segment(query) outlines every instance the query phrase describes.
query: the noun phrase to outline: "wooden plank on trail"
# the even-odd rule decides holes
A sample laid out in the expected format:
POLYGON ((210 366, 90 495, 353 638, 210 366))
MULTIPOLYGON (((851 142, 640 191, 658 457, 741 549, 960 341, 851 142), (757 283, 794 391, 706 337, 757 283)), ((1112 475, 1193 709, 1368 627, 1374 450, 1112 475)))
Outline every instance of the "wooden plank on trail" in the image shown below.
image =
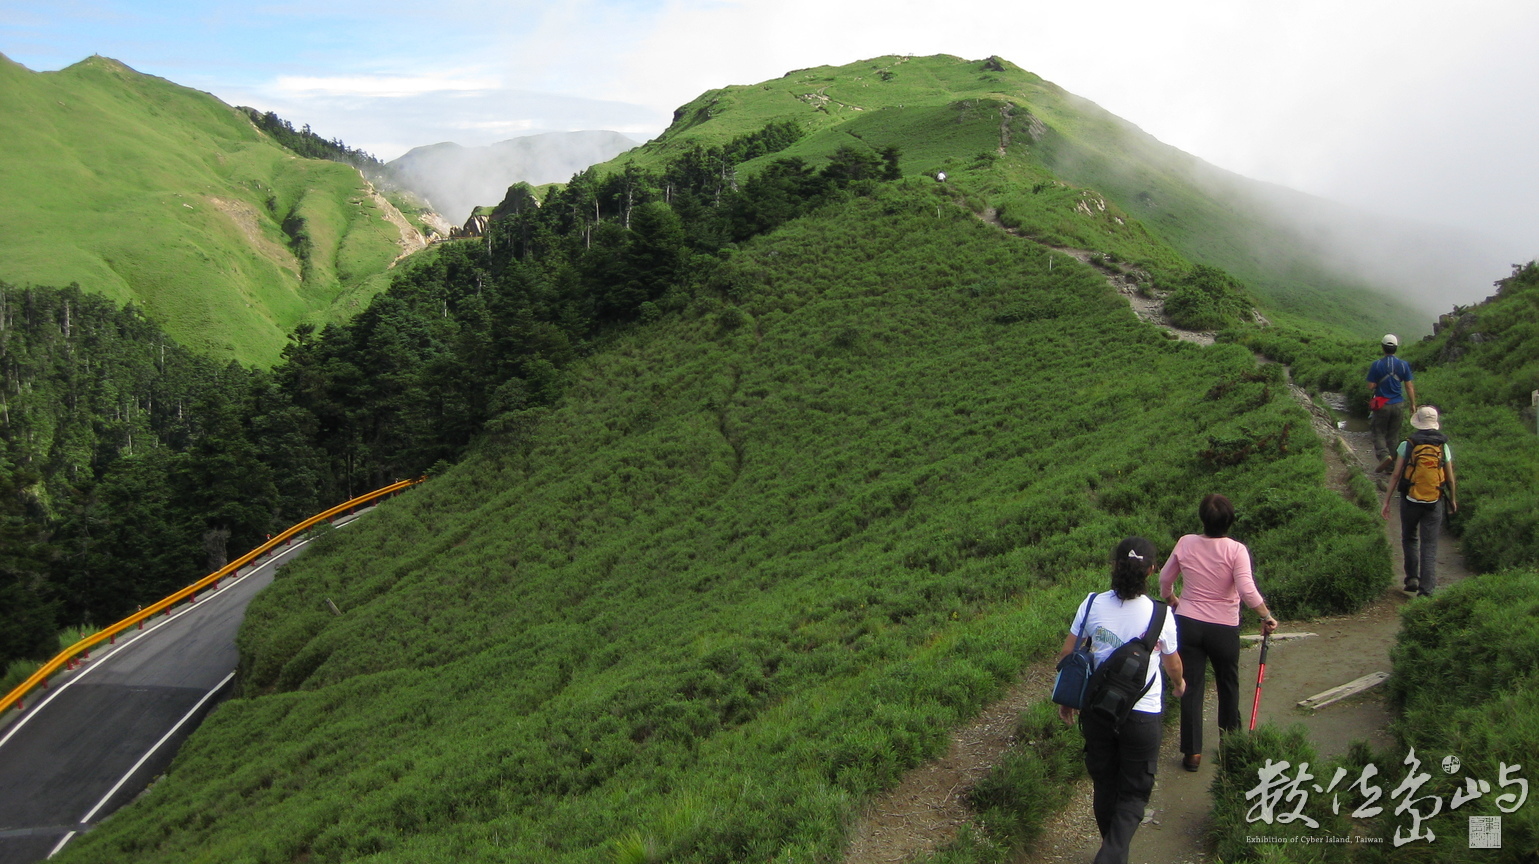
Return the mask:
POLYGON ((1298 702, 1298 706, 1315 710, 1367 690, 1387 680, 1389 673, 1385 672, 1375 672, 1343 685, 1331 689, 1298 702))
MULTIPOLYGON (((1312 632, 1284 633, 1275 632, 1270 636, 1273 642, 1287 641, 1317 636, 1318 634, 1312 632)), ((1247 642, 1259 643, 1263 637, 1259 634, 1241 635, 1240 639, 1247 642)))

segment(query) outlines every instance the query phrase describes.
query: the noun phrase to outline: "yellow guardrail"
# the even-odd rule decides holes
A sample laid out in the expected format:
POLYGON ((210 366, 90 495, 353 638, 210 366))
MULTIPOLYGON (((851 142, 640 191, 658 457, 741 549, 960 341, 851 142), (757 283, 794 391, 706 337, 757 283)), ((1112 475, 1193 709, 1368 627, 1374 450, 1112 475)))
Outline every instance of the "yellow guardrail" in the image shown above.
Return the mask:
POLYGON ((291 539, 318 524, 329 521, 338 515, 423 482, 426 476, 398 482, 352 499, 294 525, 217 571, 167 597, 100 631, 77 642, 40 667, 33 675, 0 699, 0 713, 12 707, 23 708, 22 699, 36 687, 45 686, 48 679, 81 655, 87 656, 90 649, 104 641, 114 640, 117 635, 186 601, 195 602, 198 593, 211 587, 216 588, 221 580, 237 575, 239 570, 278 546, 287 544, 291 539))

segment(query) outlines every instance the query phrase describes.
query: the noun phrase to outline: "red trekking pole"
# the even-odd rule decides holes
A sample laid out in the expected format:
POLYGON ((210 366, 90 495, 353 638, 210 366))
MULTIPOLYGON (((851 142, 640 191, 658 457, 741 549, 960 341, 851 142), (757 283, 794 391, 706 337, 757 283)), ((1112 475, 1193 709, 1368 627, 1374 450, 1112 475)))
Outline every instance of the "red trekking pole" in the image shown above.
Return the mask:
POLYGON ((1257 681, 1249 727, 1250 732, 1255 730, 1261 697, 1261 689, 1264 681, 1270 633, 1263 633, 1263 638, 1260 655, 1257 681))

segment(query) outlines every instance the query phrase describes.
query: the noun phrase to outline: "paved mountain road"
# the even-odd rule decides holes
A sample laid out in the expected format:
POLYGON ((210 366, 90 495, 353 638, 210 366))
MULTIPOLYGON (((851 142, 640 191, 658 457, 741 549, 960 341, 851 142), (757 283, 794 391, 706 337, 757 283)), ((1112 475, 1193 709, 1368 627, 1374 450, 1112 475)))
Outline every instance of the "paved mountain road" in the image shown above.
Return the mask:
POLYGON ((98 646, 79 670, 56 677, 48 691, 36 691, 24 700, 28 707, 0 728, 0 864, 27 864, 41 860, 133 798, 169 766, 179 746, 229 690, 237 663, 235 637, 250 599, 271 582, 276 568, 302 552, 302 543, 272 554, 259 568, 163 618, 146 623, 144 631, 132 631, 115 646, 98 646))

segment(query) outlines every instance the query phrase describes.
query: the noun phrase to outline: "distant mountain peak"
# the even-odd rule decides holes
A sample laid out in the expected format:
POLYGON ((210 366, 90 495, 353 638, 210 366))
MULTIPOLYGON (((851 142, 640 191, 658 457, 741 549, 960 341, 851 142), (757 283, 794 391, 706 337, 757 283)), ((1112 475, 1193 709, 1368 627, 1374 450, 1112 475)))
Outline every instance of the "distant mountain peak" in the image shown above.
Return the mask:
POLYGON ((635 141, 616 131, 589 130, 572 132, 546 132, 513 138, 483 146, 466 146, 450 141, 417 147, 387 164, 394 181, 423 197, 453 222, 462 222, 478 206, 492 206, 503 200, 509 187, 521 181, 535 186, 564 181, 590 166, 607 161, 637 146, 635 141))

